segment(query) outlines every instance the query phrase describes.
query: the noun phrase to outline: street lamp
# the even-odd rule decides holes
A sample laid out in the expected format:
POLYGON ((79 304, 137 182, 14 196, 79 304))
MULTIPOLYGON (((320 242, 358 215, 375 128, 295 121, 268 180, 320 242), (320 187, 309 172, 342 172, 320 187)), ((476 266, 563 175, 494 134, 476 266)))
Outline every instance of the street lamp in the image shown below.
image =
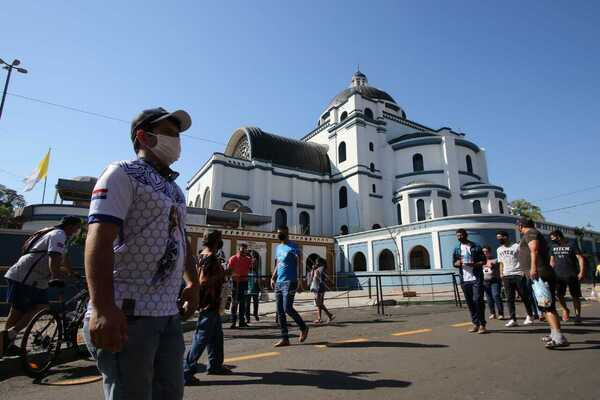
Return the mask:
POLYGON ((20 64, 20 60, 16 59, 10 64, 6 63, 5 61, 0 58, 0 65, 4 66, 1 68, 8 70, 8 74, 6 80, 0 105, 0 120, 1 118, 3 109, 7 92, 8 87, 11 75, 13 69, 21 73, 25 74, 28 72, 27 69, 18 67, 20 64))

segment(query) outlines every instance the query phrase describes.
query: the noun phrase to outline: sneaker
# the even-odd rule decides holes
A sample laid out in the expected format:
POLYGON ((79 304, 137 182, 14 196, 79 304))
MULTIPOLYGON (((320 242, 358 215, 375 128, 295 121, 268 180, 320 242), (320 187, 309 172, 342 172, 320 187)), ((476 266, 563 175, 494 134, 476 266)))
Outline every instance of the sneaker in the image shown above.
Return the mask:
POLYGON ((281 340, 276 343, 275 343, 273 347, 285 347, 290 346, 290 343, 288 339, 281 339, 281 340))
POLYGON ((491 320, 492 319, 496 319, 496 314, 490 314, 489 319, 491 320))
POLYGON ((552 339, 550 341, 546 342, 545 343, 545 347, 549 349, 553 349, 563 347, 568 347, 569 345, 569 343, 566 338, 563 337, 563 340, 558 342, 552 339))
POLYGON ((307 326, 301 333, 299 340, 300 343, 304 342, 306 339, 308 335, 309 328, 307 326))
POLYGON ((214 370, 209 370, 207 371, 207 375, 229 375, 233 373, 234 372, 230 369, 224 366, 221 367, 221 368, 214 370))
POLYGON ((335 319, 335 315, 331 314, 333 315, 329 316, 328 321, 329 324, 331 322, 335 319))
POLYGON ((490 332, 486 329, 486 327, 484 326, 480 326, 477 332, 479 334, 486 334, 490 332))
POLYGON ((475 325, 474 325, 467 331, 470 333, 475 333, 479 331, 479 326, 475 325))
POLYGON ((528 315, 523 323, 525 325, 533 325, 534 322, 533 319, 529 316, 528 315))
POLYGON ((237 327, 237 326, 236 322, 234 322, 230 325, 230 329, 236 329, 237 327))
POLYGON ((255 321, 258 321, 256 322, 260 321, 259 316, 257 315, 254 316, 255 321))
POLYGON ((552 341, 553 340, 551 335, 546 335, 548 336, 543 336, 541 339, 542 342, 547 343, 552 341))
POLYGON ((197 386, 201 385, 201 381, 197 378, 194 376, 187 378, 184 379, 184 385, 187 386, 197 386))
POLYGON ((505 316, 503 315, 499 315, 498 318, 498 320, 505 320, 505 316))
POLYGON ((511 319, 504 325, 507 327, 511 327, 518 326, 517 321, 515 319, 511 319))

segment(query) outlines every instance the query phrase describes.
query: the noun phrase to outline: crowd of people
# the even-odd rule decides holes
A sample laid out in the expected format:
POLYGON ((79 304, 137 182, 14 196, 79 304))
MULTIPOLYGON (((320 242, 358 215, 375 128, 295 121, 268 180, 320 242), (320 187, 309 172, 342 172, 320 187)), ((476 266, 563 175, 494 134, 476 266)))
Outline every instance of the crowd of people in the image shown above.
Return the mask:
POLYGON ((468 332, 483 334, 487 333, 485 311, 486 301, 489 309, 489 319, 505 319, 503 302, 501 292, 503 286, 506 293, 509 315, 506 327, 518 326, 515 303, 517 293, 521 299, 525 310, 524 325, 531 325, 535 320, 546 321, 550 327, 550 335, 544 336, 542 340, 548 349, 570 346, 561 329, 561 319, 558 315, 556 307, 557 298, 562 312, 562 321, 569 321, 571 314, 565 300, 567 287, 573 300, 574 312, 573 324, 581 324, 581 281, 585 275, 585 261, 577 245, 568 241, 559 229, 550 233, 551 246, 536 228, 533 220, 524 217, 517 223, 521 238, 520 243, 511 243, 509 232, 503 231, 498 232, 496 238, 498 242, 496 255, 492 251, 491 246, 482 246, 469 240, 467 230, 459 229, 456 233, 459 244, 454 250, 453 257, 454 267, 458 268, 463 292, 470 313, 472 325, 468 332))
MULTIPOLYGON (((183 399, 184 385, 197 383, 198 361, 206 348, 208 355, 207 373, 220 375, 232 373, 224 364, 223 314, 231 295, 231 329, 244 329, 254 319, 259 321, 260 271, 246 244, 241 244, 235 255, 225 260, 222 235, 217 229, 205 232, 199 255, 192 254, 185 230, 186 209, 185 196, 175 181, 179 174, 169 168, 181 155, 180 134, 191 126, 191 117, 184 111, 169 112, 161 107, 144 111, 132 121, 130 136, 137 159, 110 164, 100 176, 92 193, 85 250, 85 268, 90 300, 84 324, 85 341, 103 377, 105 399, 183 399), (197 313, 198 317, 192 343, 186 352, 181 322, 197 313)), ((552 331, 543 339, 548 349, 569 345, 562 332, 555 304, 557 296, 564 322, 571 317, 564 299, 567 287, 574 301, 574 323, 581 321, 580 282, 584 274, 583 261, 578 249, 567 241, 560 231, 553 232, 551 248, 531 220, 523 219, 518 226, 522 237, 520 243, 512 243, 508 232, 497 232, 498 252, 470 241, 464 228, 457 231, 458 244, 453 255, 454 266, 459 269, 462 287, 473 325, 469 332, 487 333, 484 296, 486 296, 491 318, 505 319, 501 288, 506 292, 508 307, 507 327, 517 326, 516 293, 522 299, 526 314, 523 325, 531 325, 535 319, 547 320, 552 331), (538 295, 540 281, 545 286, 546 296, 538 295)), ((47 305, 47 283, 56 280, 68 237, 76 235, 82 224, 78 218, 67 218, 55 227, 38 233, 25 243, 22 257, 7 273, 10 313, 5 329, 0 332, 0 356, 4 353, 37 310, 47 305)), ((304 287, 301 271, 299 247, 290 240, 288 228, 282 225, 277 232, 278 241, 270 284, 275 294, 277 322, 281 338, 273 346, 282 347, 291 345, 287 317, 292 318, 299 329, 299 343, 308 339, 309 327, 294 307, 295 294, 304 287)), ((324 304, 327 280, 325 259, 309 259, 305 285, 314 294, 316 309, 315 325, 336 318, 324 304)))

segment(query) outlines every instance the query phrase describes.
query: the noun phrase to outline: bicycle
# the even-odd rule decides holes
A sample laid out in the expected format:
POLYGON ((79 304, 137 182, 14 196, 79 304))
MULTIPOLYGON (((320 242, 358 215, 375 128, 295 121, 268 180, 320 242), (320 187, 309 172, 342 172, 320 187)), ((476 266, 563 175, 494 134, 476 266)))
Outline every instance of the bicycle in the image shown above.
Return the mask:
MULTIPOLYGON (((60 352, 64 342, 82 358, 89 358, 90 355, 83 339, 83 323, 89 298, 87 288, 80 281, 78 285, 80 289, 77 294, 65 302, 64 297, 64 290, 60 293, 58 309, 48 308, 37 313, 28 324, 23 335, 21 345, 21 361, 26 374, 34 378, 42 376, 52 367, 60 352)), ((64 289, 64 281, 51 281, 49 286, 64 289)))

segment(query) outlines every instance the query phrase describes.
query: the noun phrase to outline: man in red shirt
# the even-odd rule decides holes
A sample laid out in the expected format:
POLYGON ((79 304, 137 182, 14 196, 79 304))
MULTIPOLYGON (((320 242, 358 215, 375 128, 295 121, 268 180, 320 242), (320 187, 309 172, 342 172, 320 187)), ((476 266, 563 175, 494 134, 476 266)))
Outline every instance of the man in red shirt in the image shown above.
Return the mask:
POLYGON ((239 314, 239 326, 240 328, 249 326, 245 320, 246 294, 248 287, 248 274, 254 261, 250 255, 246 244, 241 244, 239 247, 238 252, 229 259, 228 263, 228 267, 231 271, 233 284, 231 311, 232 320, 231 329, 236 328, 237 319, 239 314))

